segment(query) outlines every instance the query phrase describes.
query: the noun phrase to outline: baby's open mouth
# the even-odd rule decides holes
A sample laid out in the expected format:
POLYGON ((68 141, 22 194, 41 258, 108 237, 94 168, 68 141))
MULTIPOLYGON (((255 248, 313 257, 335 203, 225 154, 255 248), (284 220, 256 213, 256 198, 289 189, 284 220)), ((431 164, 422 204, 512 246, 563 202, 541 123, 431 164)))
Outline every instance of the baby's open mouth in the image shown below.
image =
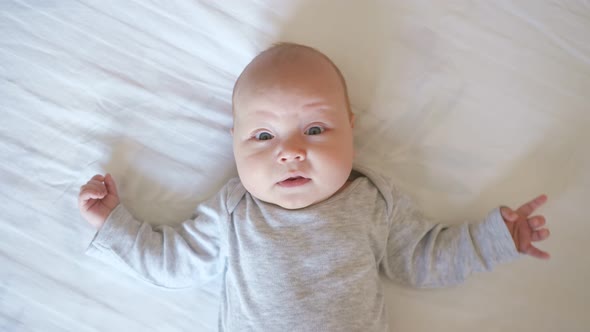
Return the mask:
POLYGON ((283 181, 293 181, 304 178, 305 177, 297 176, 295 177, 291 177, 283 181))
POLYGON ((294 177, 290 177, 286 179, 279 182, 278 185, 285 187, 293 187, 303 185, 311 181, 311 179, 300 176, 296 176, 294 177))

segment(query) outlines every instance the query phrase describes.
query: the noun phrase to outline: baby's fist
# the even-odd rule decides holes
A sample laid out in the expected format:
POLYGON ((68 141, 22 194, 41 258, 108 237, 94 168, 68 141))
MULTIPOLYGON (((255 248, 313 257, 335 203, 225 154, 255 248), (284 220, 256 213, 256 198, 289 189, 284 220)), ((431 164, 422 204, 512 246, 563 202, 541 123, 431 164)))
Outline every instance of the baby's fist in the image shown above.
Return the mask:
POLYGON ((78 206, 81 214, 84 219, 93 226, 98 229, 101 228, 109 215, 120 202, 120 201, 116 185, 111 175, 107 173, 105 177, 98 174, 91 178, 85 185, 81 186, 78 198, 78 206))

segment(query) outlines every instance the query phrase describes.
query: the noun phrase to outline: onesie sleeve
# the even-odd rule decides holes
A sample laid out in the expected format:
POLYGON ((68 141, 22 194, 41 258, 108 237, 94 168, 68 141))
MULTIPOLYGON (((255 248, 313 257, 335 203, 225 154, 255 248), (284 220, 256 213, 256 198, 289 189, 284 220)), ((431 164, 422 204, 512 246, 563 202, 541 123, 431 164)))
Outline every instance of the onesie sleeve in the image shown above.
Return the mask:
POLYGON ((496 265, 514 260, 519 256, 513 241, 500 213, 499 208, 492 210, 484 220, 476 223, 465 223, 451 226, 438 223, 422 216, 408 197, 400 195, 396 201, 391 216, 385 257, 381 265, 384 272, 389 278, 413 287, 442 287, 455 285, 461 283, 473 272, 489 271, 496 265))
POLYGON ((225 202, 224 189, 222 191, 197 207, 194 219, 187 220, 175 227, 165 225, 153 227, 147 223, 136 220, 122 204, 118 205, 111 213, 103 226, 97 233, 87 249, 86 253, 130 272, 141 279, 160 287, 175 289, 193 287, 204 284, 220 272, 223 268, 220 224, 229 218, 225 202))

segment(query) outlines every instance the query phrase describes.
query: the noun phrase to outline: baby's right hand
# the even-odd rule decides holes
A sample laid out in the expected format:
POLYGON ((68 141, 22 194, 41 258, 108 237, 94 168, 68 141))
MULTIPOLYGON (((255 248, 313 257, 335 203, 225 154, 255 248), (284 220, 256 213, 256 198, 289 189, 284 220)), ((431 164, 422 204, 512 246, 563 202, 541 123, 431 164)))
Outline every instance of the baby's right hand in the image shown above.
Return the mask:
POLYGON ((81 214, 84 219, 93 226, 98 229, 101 228, 109 215, 120 202, 116 185, 111 175, 107 173, 105 177, 98 174, 93 177, 85 185, 81 186, 78 198, 78 206, 81 214))

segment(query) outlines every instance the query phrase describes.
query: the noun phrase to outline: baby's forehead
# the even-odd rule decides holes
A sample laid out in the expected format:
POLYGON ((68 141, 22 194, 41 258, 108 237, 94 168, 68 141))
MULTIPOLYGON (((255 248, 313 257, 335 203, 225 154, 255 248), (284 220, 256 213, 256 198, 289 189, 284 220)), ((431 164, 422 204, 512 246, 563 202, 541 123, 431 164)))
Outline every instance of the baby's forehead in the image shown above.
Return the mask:
POLYGON ((262 53, 258 56, 247 66, 236 84, 238 85, 249 85, 271 81, 285 81, 290 79, 312 77, 304 74, 327 75, 336 74, 329 61, 324 55, 312 49, 301 47, 282 48, 272 49, 262 53))
POLYGON ((336 104, 345 103, 347 110, 350 111, 345 81, 339 70, 331 60, 324 54, 312 48, 296 44, 282 44, 264 51, 252 60, 246 67, 235 84, 232 99, 233 118, 247 116, 243 111, 244 107, 249 108, 255 104, 265 104, 264 98, 270 97, 275 99, 279 96, 282 104, 286 100, 291 100, 295 103, 306 102, 315 95, 322 99, 337 100, 336 104), (272 93, 280 90, 280 93, 272 93), (296 98, 299 94, 302 98, 296 98))
MULTIPOLYGON (((318 51, 308 47, 296 45, 296 46, 288 45, 284 47, 275 47, 263 52, 259 55, 249 64, 246 67, 238 79, 235 85, 232 98, 234 103, 238 102, 241 96, 247 95, 248 96, 257 91, 270 87, 292 88, 298 85, 310 84, 314 81, 322 80, 326 83, 340 85, 342 80, 341 75, 331 61, 324 55, 318 51)), ((344 81, 342 85, 344 88, 344 81)))

